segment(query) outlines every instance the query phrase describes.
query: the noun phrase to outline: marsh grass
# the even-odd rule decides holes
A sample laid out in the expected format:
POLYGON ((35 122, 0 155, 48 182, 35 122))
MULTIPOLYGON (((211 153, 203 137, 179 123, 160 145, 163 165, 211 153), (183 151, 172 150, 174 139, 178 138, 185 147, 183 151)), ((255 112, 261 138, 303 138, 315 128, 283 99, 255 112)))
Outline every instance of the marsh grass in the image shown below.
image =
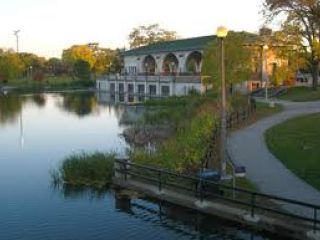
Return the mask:
POLYGON ((156 101, 147 102, 147 105, 167 106, 155 113, 144 115, 144 123, 147 124, 165 126, 170 126, 173 130, 173 135, 156 147, 157 151, 151 154, 147 153, 142 149, 135 149, 132 154, 133 161, 143 164, 155 166, 164 168, 179 172, 190 173, 194 172, 201 167, 205 160, 208 147, 210 143, 212 135, 212 130, 217 121, 216 114, 217 104, 214 98, 203 96, 192 95, 187 97, 175 97, 156 101))
POLYGON ((115 154, 113 153, 101 153, 97 152, 93 153, 86 153, 76 153, 66 157, 63 161, 59 169, 51 172, 52 182, 57 184, 61 183, 70 185, 75 186, 86 186, 98 188, 102 188, 107 186, 111 184, 113 173, 113 166, 115 154))

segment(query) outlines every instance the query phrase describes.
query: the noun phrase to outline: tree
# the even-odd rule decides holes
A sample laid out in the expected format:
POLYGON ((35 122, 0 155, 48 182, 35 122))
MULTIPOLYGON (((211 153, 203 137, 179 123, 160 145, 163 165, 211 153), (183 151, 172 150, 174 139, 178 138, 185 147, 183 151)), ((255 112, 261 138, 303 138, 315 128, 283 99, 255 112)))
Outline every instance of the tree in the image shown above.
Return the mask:
POLYGON ((47 70, 46 59, 42 57, 40 57, 34 54, 30 53, 19 53, 19 57, 23 63, 24 65, 23 76, 32 78, 33 80, 42 81, 44 77, 44 75, 47 70))
POLYGON ((70 48, 63 51, 62 58, 63 60, 72 65, 79 60, 81 60, 86 61, 89 65, 90 69, 92 69, 94 65, 96 60, 95 59, 93 50, 87 45, 75 45, 70 48))
POLYGON ((312 71, 313 84, 313 89, 316 90, 318 81, 319 70, 320 54, 319 42, 320 38, 320 5, 319 0, 265 0, 264 5, 265 9, 264 14, 268 21, 272 20, 276 17, 280 15, 282 16, 285 15, 285 20, 283 23, 283 30, 289 35, 295 36, 300 36, 304 40, 300 43, 307 42, 308 46, 304 50, 309 53, 308 61, 312 71))
POLYGON ((153 25, 145 26, 140 26, 136 28, 133 29, 129 35, 129 38, 130 48, 135 48, 151 44, 158 42, 174 40, 177 38, 176 32, 174 31, 169 31, 162 28, 160 28, 159 24, 151 24, 153 25))
MULTIPOLYGON (((244 46, 248 38, 253 38, 254 35, 244 32, 230 32, 225 40, 225 53, 226 75, 226 80, 232 90, 232 85, 243 82, 249 79, 251 75, 252 71, 252 60, 251 51, 244 46)), ((214 89, 219 89, 221 80, 221 53, 219 40, 216 39, 208 45, 204 52, 204 58, 202 70, 202 75, 206 77, 204 77, 204 81, 207 86, 212 84, 214 89)))
POLYGON ((18 54, 10 51, 2 51, 2 53, 0 53, 0 81, 6 82, 10 80, 15 79, 22 73, 25 67, 18 54))
POLYGON ((106 48, 98 48, 94 53, 95 59, 95 63, 93 67, 93 72, 96 74, 100 74, 114 72, 118 72, 122 69, 120 68, 119 70, 119 63, 120 53, 118 50, 114 50, 106 48))
POLYGON ((66 63, 60 59, 58 58, 50 58, 46 63, 46 65, 48 73, 52 74, 56 76, 63 75, 61 74, 66 74, 68 71, 68 67, 66 63))
POLYGON ((120 73, 123 67, 123 58, 121 54, 123 50, 124 49, 117 49, 113 51, 115 52, 114 53, 109 71, 112 73, 120 73))
POLYGON ((77 77, 82 80, 89 80, 90 78, 90 66, 88 62, 84 60, 80 59, 78 59, 74 64, 74 72, 76 76, 77 77))
POLYGON ((306 57, 305 53, 301 44, 303 39, 298 35, 291 35, 286 31, 280 30, 282 31, 276 31, 271 37, 269 45, 272 51, 275 55, 278 61, 287 62, 279 66, 275 65, 271 78, 272 81, 275 86, 283 84, 289 85, 293 85, 297 71, 302 68, 306 67, 306 57))
MULTIPOLYGON (((64 71, 68 72, 71 74, 75 74, 79 69, 75 70, 75 65, 77 62, 78 66, 82 64, 82 67, 84 67, 84 62, 79 63, 79 60, 86 61, 89 65, 89 71, 93 73, 95 77, 98 74, 103 74, 111 72, 115 73, 116 72, 120 72, 122 67, 121 60, 121 51, 118 49, 100 48, 98 43, 91 43, 84 45, 75 45, 70 48, 63 51, 62 60, 62 64, 64 68, 64 71)), ((51 66, 57 66, 57 59, 53 59, 49 62, 54 65, 51 66)))

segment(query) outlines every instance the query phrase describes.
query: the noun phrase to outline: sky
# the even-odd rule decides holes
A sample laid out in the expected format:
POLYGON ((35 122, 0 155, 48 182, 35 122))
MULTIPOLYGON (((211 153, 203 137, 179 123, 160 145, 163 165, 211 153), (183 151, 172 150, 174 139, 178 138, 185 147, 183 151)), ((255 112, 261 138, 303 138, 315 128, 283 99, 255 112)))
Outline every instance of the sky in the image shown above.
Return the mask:
POLYGON ((194 37, 215 34, 216 28, 222 25, 231 30, 257 32, 263 24, 263 19, 260 13, 262 6, 262 0, 164 0, 158 1, 148 0, 24 0, 0 0, 0 48, 15 48, 15 41, 14 30, 20 30, 20 51, 31 52, 44 57, 61 57, 62 50, 76 44, 85 44, 91 42, 98 42, 100 46, 112 48, 128 46, 128 35, 133 28, 142 25, 158 23, 164 28, 177 32, 180 38, 194 37))

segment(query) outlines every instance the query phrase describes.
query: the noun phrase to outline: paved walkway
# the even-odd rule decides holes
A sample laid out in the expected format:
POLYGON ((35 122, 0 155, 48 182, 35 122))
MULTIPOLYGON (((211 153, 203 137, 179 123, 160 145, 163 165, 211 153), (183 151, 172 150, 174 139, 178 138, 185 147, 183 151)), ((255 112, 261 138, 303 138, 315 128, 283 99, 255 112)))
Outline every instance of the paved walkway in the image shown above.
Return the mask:
MULTIPOLYGON (((277 101, 284 106, 284 110, 280 113, 259 121, 248 127, 233 133, 229 137, 227 147, 230 155, 234 162, 247 168, 247 177, 264 193, 320 205, 320 192, 299 178, 290 171, 274 156, 269 151, 265 143, 264 134, 267 129, 288 119, 293 118, 299 115, 320 112, 320 102, 295 103, 291 102, 277 101)), ((288 210, 310 216, 312 216, 313 212, 294 206, 283 206, 288 210)))

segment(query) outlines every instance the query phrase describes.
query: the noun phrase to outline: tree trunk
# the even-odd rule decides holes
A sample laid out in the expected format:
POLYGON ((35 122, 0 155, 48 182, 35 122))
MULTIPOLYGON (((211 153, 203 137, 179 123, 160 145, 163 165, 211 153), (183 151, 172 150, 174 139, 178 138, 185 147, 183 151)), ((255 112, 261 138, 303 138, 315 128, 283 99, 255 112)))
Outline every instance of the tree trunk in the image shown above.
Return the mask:
POLYGON ((319 63, 318 61, 314 61, 312 64, 312 86, 313 90, 317 90, 318 81, 319 73, 319 63))

